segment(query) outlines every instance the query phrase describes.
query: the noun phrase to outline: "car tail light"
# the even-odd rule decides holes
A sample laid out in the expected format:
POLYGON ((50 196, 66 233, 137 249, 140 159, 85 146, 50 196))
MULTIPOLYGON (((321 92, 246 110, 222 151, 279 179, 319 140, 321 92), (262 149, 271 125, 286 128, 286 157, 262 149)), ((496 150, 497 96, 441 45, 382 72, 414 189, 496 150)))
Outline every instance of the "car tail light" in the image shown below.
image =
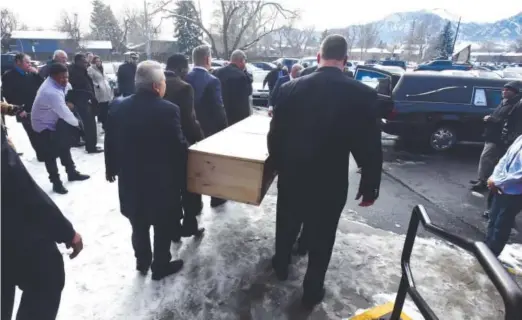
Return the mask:
POLYGON ((398 112, 396 108, 394 107, 393 107, 387 118, 387 120, 391 120, 395 118, 397 116, 398 112))

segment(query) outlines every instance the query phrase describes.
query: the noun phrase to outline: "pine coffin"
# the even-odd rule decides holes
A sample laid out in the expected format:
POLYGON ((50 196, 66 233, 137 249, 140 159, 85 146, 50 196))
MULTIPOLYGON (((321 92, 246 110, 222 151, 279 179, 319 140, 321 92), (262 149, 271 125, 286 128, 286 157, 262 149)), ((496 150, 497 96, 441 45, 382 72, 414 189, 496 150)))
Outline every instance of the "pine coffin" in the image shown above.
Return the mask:
POLYGON ((262 115, 253 115, 193 145, 189 149, 187 171, 187 185, 188 191, 249 204, 259 205, 275 177, 275 172, 268 158, 267 141, 267 136, 269 129, 270 118, 262 115))

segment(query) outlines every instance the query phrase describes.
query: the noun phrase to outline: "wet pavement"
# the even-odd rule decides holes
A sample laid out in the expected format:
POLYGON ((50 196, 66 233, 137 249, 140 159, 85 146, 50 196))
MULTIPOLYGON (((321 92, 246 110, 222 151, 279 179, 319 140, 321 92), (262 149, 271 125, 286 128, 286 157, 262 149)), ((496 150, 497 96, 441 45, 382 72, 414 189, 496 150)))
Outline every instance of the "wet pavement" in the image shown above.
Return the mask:
MULTIPOLYGON (((244 319, 340 319, 352 317, 357 311, 394 299, 400 277, 399 263, 406 230, 412 208, 418 204, 424 204, 433 221, 454 232, 479 239, 483 228, 480 220, 480 202, 466 196, 467 171, 456 173, 450 168, 474 171, 471 161, 465 162, 451 156, 425 155, 395 149, 393 141, 385 140, 385 165, 379 201, 371 208, 360 208, 354 200, 359 178, 354 163, 350 168, 351 185, 348 200, 338 228, 336 244, 326 279, 326 299, 310 315, 300 308, 301 285, 307 262, 306 258, 295 259, 287 282, 278 282, 270 269, 270 258, 273 253, 277 191, 274 182, 260 207, 229 202, 220 208, 210 209, 207 196, 200 222, 207 230, 202 240, 184 239, 181 245, 172 245, 173 256, 185 259, 185 266, 180 273, 157 282, 139 275, 134 269, 135 263, 130 241, 130 224, 119 212, 117 185, 105 182, 103 154, 89 155, 82 149, 73 149, 73 157, 79 170, 92 176, 87 182, 64 183, 70 193, 64 196, 53 194, 43 164, 37 162, 21 126, 9 120, 10 133, 28 169, 42 188, 49 194, 82 235, 85 242, 85 249, 76 260, 69 260, 63 247, 67 277, 58 319, 92 320, 133 319, 139 320, 244 319)), ((420 291, 441 319, 499 320, 502 316, 503 305, 494 287, 471 256, 461 250, 423 233, 416 243, 412 258, 412 269, 420 291)), ((416 316, 408 303, 409 315, 416 316)), ((521 251, 522 246, 514 245, 514 249, 521 251)))

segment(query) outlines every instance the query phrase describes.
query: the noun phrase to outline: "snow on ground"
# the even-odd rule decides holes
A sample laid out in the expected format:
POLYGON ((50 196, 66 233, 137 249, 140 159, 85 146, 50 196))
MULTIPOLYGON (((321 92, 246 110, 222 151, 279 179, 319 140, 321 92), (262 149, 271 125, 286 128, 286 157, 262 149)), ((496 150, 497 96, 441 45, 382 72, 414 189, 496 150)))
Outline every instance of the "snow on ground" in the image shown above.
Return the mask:
MULTIPOLYGON (((185 259, 185 267, 180 273, 157 282, 137 274, 130 239, 131 230, 128 222, 119 212, 117 185, 105 182, 103 154, 89 155, 82 149, 72 149, 73 157, 80 171, 91 175, 91 180, 64 184, 70 190, 68 195, 53 195, 43 163, 37 163, 22 127, 8 118, 9 132, 28 169, 38 183, 53 199, 83 237, 85 246, 83 252, 74 260, 68 260, 63 247, 66 272, 66 280, 58 320, 107 320, 228 319, 306 319, 298 307, 303 276, 307 265, 307 258, 297 259, 291 267, 290 278, 285 282, 278 282, 270 270, 270 258, 273 253, 275 221, 276 188, 272 186, 260 207, 230 203, 217 210, 210 209, 207 196, 200 222, 207 230, 203 240, 184 239, 182 244, 172 247, 173 256, 185 259)), ((352 317, 355 312, 393 299, 400 279, 400 256, 405 237, 349 220, 345 215, 340 221, 336 243, 326 281, 327 293, 324 302, 314 310, 308 319, 337 319, 352 317)), ((503 315, 503 305, 494 287, 470 255, 439 240, 418 238, 412 258, 412 268, 419 290, 442 319, 499 320, 503 315)), ((520 247, 513 247, 517 253, 520 260, 520 247)), ((61 166, 62 177, 67 178, 61 166)))

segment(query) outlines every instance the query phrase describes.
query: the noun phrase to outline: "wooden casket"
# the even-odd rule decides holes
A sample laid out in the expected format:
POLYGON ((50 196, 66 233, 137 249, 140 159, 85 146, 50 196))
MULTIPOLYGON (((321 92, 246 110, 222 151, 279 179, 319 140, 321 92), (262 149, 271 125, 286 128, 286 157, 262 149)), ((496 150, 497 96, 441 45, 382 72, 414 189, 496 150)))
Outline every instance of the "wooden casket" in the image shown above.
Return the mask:
POLYGON ((189 147, 187 171, 187 187, 190 192, 207 195, 249 204, 259 205, 275 177, 273 166, 268 162, 267 137, 269 129, 270 118, 262 115, 253 115, 189 147))

